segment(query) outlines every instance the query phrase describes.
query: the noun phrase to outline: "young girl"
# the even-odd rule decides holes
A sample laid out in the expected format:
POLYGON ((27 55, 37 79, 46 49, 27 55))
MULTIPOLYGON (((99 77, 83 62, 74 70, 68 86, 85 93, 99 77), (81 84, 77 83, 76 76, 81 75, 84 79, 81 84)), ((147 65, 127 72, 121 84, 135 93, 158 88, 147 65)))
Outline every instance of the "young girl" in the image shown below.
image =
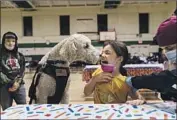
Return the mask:
POLYGON ((128 50, 125 44, 122 43, 117 41, 109 41, 111 42, 106 42, 108 43, 104 45, 101 56, 101 63, 102 65, 105 61, 106 63, 114 65, 114 71, 111 73, 107 72, 103 72, 102 68, 101 67, 96 70, 92 75, 92 79, 89 82, 85 87, 84 89, 84 93, 86 96, 92 94, 93 91, 94 93, 94 103, 98 104, 115 103, 125 103, 127 100, 128 95, 130 95, 132 99, 137 99, 139 100, 130 101, 126 103, 136 104, 135 105, 143 104, 145 101, 141 95, 137 92, 134 91, 125 83, 126 77, 122 75, 126 75, 126 73, 124 69, 123 68, 123 64, 124 66, 128 58, 128 50))

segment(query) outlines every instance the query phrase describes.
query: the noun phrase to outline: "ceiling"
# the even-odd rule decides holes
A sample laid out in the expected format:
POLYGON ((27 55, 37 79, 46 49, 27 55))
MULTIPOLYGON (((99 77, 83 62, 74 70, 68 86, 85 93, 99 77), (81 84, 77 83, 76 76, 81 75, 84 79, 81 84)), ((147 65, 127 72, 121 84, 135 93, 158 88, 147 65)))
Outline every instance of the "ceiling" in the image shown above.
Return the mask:
POLYGON ((1 9, 10 9, 14 8, 23 9, 37 9, 43 7, 73 7, 90 6, 104 6, 104 7, 109 9, 116 8, 119 6, 117 5, 134 4, 142 4, 147 3, 145 4, 152 3, 165 3, 171 1, 177 1, 175 0, 1 0, 1 9))

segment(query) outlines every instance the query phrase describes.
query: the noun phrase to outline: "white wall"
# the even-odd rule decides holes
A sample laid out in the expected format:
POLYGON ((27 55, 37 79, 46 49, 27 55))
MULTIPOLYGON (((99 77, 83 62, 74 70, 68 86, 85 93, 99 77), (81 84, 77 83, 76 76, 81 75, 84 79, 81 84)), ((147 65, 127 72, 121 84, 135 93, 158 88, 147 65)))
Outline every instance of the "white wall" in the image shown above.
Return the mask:
MULTIPOLYGON (((19 42, 24 43, 33 43, 35 38, 35 42, 42 42, 46 41, 46 37, 53 39, 51 42, 56 42, 66 36, 59 36, 60 31, 59 28, 59 15, 70 15, 70 23, 71 21, 70 30, 71 34, 78 32, 85 32, 83 31, 96 32, 97 30, 97 14, 108 14, 108 28, 111 29, 115 28, 117 33, 117 38, 122 41, 137 41, 139 38, 135 35, 138 34, 139 28, 138 17, 138 13, 148 12, 150 16, 150 21, 149 34, 143 34, 141 40, 151 40, 154 35, 159 24, 161 22, 172 14, 176 6, 175 2, 170 2, 166 4, 159 4, 135 5, 128 5, 120 6, 116 9, 110 10, 98 7, 91 7, 69 8, 64 8, 46 9, 42 8, 36 11, 31 12, 27 12, 15 10, 1 10, 1 34, 2 34, 8 31, 14 31, 19 37, 19 42), (25 16, 33 16, 33 37, 23 37, 23 28, 22 17, 25 16), (94 21, 85 21, 79 22, 75 20, 79 18, 92 18, 94 21)), ((100 37, 96 35, 88 35, 92 39, 97 39, 100 37)))
POLYGON ((42 37, 51 36, 55 36, 59 34, 59 16, 52 16, 54 15, 50 16, 51 15, 39 16, 41 15, 37 16, 35 16, 37 15, 33 16, 33 36, 37 36, 38 38, 38 36, 42 37))
POLYGON ((1 10, 1 34, 2 36, 5 32, 10 31, 15 31, 13 32, 17 33, 17 35, 21 36, 22 34, 22 23, 23 25, 22 21, 22 17, 20 13, 21 12, 2 12, 1 10))
MULTIPOLYGON (((51 43, 53 42, 57 42, 62 39, 68 36, 60 36, 59 23, 59 15, 70 15, 70 33, 73 34, 77 32, 97 32, 97 14, 108 14, 108 29, 116 29, 117 38, 121 41, 127 41, 148 40, 152 41, 152 39, 156 32, 158 25, 167 18, 171 15, 176 7, 176 2, 169 2, 166 4, 152 4, 130 5, 126 5, 120 6, 116 9, 105 9, 102 7, 83 7, 77 8, 79 7, 69 8, 41 8, 36 11, 28 12, 16 10, 7 10, 1 9, 1 35, 8 31, 13 31, 18 35, 19 39, 19 43, 45 43, 48 39, 51 43), (138 14, 141 13, 149 13, 149 34, 143 34, 141 39, 135 35, 139 33, 139 21, 138 14), (33 36, 29 37, 23 36, 23 25, 22 20, 23 16, 33 16, 33 36), (77 21, 77 19, 81 19, 84 18, 89 18, 94 19, 91 21, 77 21)), ((38 48, 34 50, 30 49, 26 51, 26 49, 21 49, 25 54, 25 51, 31 53, 36 53, 43 54, 49 49, 47 48, 42 52, 40 52, 42 48, 38 48)), ((90 39, 95 40, 99 39, 99 36, 96 34, 86 34, 90 39)), ((153 51, 156 51, 157 47, 153 47, 153 51)))

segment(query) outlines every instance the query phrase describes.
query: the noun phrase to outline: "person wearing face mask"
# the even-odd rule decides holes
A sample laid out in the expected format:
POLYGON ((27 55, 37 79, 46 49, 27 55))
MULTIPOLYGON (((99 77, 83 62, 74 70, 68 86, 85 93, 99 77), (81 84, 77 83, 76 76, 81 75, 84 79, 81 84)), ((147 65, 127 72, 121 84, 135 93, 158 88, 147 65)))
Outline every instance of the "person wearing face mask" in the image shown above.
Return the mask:
POLYGON ((125 102, 136 105, 143 104, 145 101, 143 97, 141 96, 139 92, 135 92, 125 83, 126 77, 126 72, 123 68, 123 65, 125 65, 127 61, 128 57, 128 50, 125 44, 121 42, 115 41, 109 41, 104 45, 101 56, 101 67, 96 70, 92 75, 92 77, 90 81, 86 85, 84 89, 84 94, 87 96, 93 93, 94 91, 94 103, 98 104, 121 103, 125 103, 125 102), (135 99, 131 101, 127 101, 128 95, 132 98, 135 99))
POLYGON ((163 49, 163 52, 162 52, 168 61, 165 61, 166 65, 165 66, 166 70, 156 74, 153 74, 145 76, 130 77, 126 79, 126 83, 130 86, 136 89, 146 88, 148 89, 155 90, 161 93, 161 96, 163 100, 172 100, 177 102, 177 91, 176 87, 177 81, 177 72, 176 67, 177 62, 176 58, 177 52, 177 20, 176 15, 172 15, 172 16, 160 24, 155 37, 158 45, 163 49))
POLYGON ((0 103, 2 107, 3 111, 4 110, 12 105, 14 99, 17 104, 26 104, 26 92, 23 79, 25 70, 25 59, 22 53, 18 52, 18 45, 17 41, 18 39, 15 33, 11 32, 8 32, 4 34, 2 40, 2 45, 0 53, 1 54, 0 59, 1 60, 0 63, 1 64, 0 69, 0 103))

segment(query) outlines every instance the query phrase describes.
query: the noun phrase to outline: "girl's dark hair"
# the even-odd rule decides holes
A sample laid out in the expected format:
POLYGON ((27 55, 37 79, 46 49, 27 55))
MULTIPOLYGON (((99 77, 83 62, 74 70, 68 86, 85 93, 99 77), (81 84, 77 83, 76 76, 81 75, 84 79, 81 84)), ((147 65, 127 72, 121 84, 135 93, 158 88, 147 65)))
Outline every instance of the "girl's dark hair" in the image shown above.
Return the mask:
POLYGON ((122 56, 123 57, 123 61, 121 63, 120 69, 120 73, 125 76, 127 76, 127 72, 126 69, 123 68, 123 66, 127 63, 128 59, 128 51, 127 47, 123 42, 115 41, 106 41, 106 42, 103 47, 108 46, 106 45, 111 45, 111 46, 114 50, 117 55, 118 56, 122 56))

